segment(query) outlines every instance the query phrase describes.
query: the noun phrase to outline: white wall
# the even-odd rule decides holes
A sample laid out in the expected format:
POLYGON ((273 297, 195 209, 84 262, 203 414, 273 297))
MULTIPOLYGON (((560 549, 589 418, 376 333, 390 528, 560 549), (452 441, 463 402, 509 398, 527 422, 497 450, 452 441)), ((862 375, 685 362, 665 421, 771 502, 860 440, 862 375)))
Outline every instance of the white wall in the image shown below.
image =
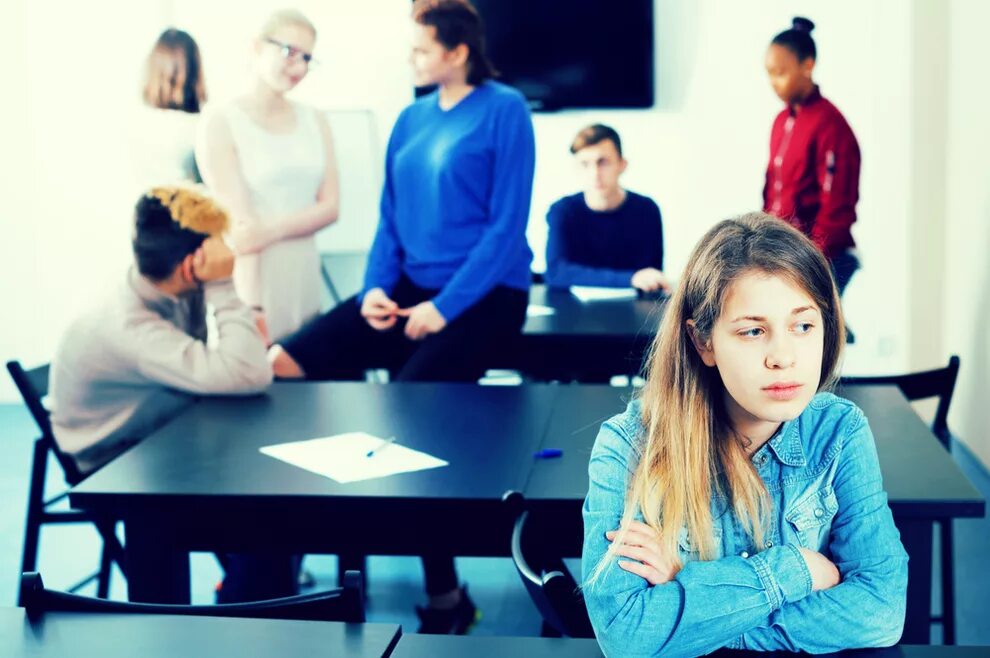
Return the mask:
POLYGON ((955 352, 962 358, 960 376, 950 416, 950 428, 968 444, 984 463, 990 466, 990 339, 990 220, 990 129, 987 124, 990 91, 986 84, 990 55, 986 45, 986 26, 990 24, 990 4, 980 0, 952 0, 949 27, 949 60, 948 135, 945 172, 946 202, 944 216, 932 218, 932 222, 944 225, 947 268, 942 280, 944 329, 943 356, 955 352))
MULTIPOLYGON (((939 0, 835 0, 748 0, 744 2, 656 0, 658 92, 656 108, 641 111, 567 112, 535 116, 538 167, 529 234, 540 267, 545 243, 545 209, 555 198, 576 190, 568 145, 577 129, 595 120, 610 123, 622 133, 629 164, 627 187, 655 196, 664 212, 669 271, 679 271, 696 239, 718 219, 759 207, 770 123, 779 106, 766 81, 762 58, 769 39, 798 13, 814 18, 820 55, 816 74, 824 92, 845 114, 859 138, 863 156, 859 222, 853 230, 865 262, 846 293, 846 311, 859 341, 847 353, 848 372, 893 372, 939 360, 952 349, 966 354, 956 413, 960 432, 976 435, 987 416, 975 417, 990 367, 983 327, 990 305, 990 276, 979 248, 988 246, 987 220, 990 209, 982 154, 987 153, 987 131, 981 120, 988 93, 974 81, 985 78, 986 60, 978 47, 988 8, 981 0, 955 0, 939 13, 939 0), (945 324, 934 299, 919 298, 914 287, 945 274, 945 324), (948 67, 947 101, 934 102, 928 87, 948 67), (949 258, 922 259, 931 236, 942 236, 949 258), (941 152, 925 123, 941 116, 948 143, 941 152), (942 19, 952 37, 925 36, 925 21, 933 15, 942 19), (949 221, 924 223, 924 214, 937 211, 942 193, 949 221), (944 53, 942 69, 928 65, 927 52, 944 53), (942 192, 922 189, 934 179, 944 180, 942 192), (927 157, 944 151, 946 165, 927 157), (974 279, 972 262, 984 267, 974 279)), ((18 357, 30 363, 48 360, 60 331, 83 304, 118 279, 126 261, 130 200, 116 185, 127 176, 121 126, 137 98, 141 62, 158 31, 169 24, 189 30, 201 44, 212 103, 226 102, 248 83, 249 42, 256 27, 277 2, 162 0, 138 3, 98 0, 79 5, 63 0, 13 0, 0 11, 7 29, 0 72, 13 90, 2 110, 0 282, 3 304, 0 358, 18 357)), ((383 144, 394 118, 411 97, 407 63, 407 3, 386 0, 353 3, 298 1, 321 30, 316 54, 322 63, 295 92, 297 98, 325 108, 373 110, 383 144)), ((328 228, 322 244, 347 248, 368 243, 375 219, 328 228)), ((0 376, 0 398, 13 399, 12 387, 0 376)))
MULTIPOLYGON (((0 333, 0 359, 18 358, 29 364, 47 361, 66 322, 91 298, 118 280, 128 258, 128 211, 132 203, 117 191, 127 176, 124 141, 120 138, 123 113, 138 97, 138 66, 135 53, 144 54, 163 19, 156 5, 105 0, 82 3, 20 0, 3 4, 2 15, 6 33, 0 72, 5 85, 2 115, 3 144, 0 165, 3 189, 0 199, 0 289, 2 296, 2 329, 0 333)), ((5 372, 0 379, 0 399, 16 399, 16 393, 5 372)))

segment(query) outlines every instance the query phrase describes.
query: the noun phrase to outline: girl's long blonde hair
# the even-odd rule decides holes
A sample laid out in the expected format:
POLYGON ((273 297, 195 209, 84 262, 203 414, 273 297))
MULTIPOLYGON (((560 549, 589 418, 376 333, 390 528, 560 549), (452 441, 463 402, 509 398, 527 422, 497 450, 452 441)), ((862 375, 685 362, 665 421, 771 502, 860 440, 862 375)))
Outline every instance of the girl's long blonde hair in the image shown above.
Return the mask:
MULTIPOLYGON (((838 295, 829 265, 820 251, 807 237, 781 220, 762 213, 753 213, 718 223, 699 242, 667 307, 647 362, 647 383, 640 395, 644 432, 639 448, 639 461, 629 483, 622 523, 624 528, 639 511, 647 524, 659 532, 664 554, 676 557, 679 529, 686 527, 693 550, 704 560, 715 557, 711 501, 715 493, 727 496, 737 517, 758 546, 762 546, 771 505, 767 492, 742 443, 730 425, 724 409, 724 388, 716 368, 706 367, 693 345, 686 321, 693 320, 698 341, 708 344, 729 288, 741 275, 753 272, 785 277, 807 292, 821 311, 824 333, 823 356, 819 390, 834 383, 845 337, 838 295), (724 490, 717 471, 724 475, 724 490)), ((593 582, 614 558, 615 548, 622 540, 621 533, 588 579, 593 582)))

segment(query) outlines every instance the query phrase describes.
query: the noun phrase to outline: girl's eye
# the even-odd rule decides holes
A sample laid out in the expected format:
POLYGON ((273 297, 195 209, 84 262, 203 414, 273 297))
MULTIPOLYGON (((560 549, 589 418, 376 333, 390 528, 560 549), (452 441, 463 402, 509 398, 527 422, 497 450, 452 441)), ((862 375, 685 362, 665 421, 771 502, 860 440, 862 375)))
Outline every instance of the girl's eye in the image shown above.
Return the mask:
POLYGON ((809 333, 814 326, 812 323, 804 322, 796 325, 798 333, 809 333))
POLYGON ((755 327, 754 328, 746 329, 738 333, 741 337, 754 338, 761 336, 764 332, 763 328, 755 327))

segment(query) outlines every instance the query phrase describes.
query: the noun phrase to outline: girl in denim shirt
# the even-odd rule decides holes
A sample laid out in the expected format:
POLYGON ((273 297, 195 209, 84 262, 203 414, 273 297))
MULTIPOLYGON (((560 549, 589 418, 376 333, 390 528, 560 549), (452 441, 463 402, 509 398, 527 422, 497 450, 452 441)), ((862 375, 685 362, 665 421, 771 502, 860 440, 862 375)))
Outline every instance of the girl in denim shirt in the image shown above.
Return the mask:
POLYGON ((812 242, 784 222, 758 213, 719 223, 699 242, 666 311, 651 354, 647 386, 626 411, 603 424, 589 462, 590 487, 584 506, 583 595, 602 650, 609 656, 695 656, 723 648, 822 652, 896 644, 903 630, 908 563, 884 493, 873 437, 863 413, 853 403, 824 392, 835 378, 845 337, 837 293, 828 264, 812 242))

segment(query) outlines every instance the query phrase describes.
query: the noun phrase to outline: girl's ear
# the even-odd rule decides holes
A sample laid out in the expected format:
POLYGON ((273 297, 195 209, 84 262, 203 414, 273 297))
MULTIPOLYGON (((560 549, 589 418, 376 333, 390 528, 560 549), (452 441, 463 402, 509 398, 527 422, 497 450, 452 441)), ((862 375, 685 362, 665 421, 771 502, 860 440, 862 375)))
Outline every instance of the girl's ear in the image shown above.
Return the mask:
POLYGON ((468 62, 470 51, 469 47, 465 44, 462 43, 457 45, 456 47, 447 51, 448 61, 454 66, 460 66, 464 65, 468 62))
POLYGON ((686 321, 686 329, 694 347, 697 352, 706 366, 710 367, 714 367, 716 363, 713 351, 710 344, 702 341, 698 333, 694 320, 690 319, 686 321))

